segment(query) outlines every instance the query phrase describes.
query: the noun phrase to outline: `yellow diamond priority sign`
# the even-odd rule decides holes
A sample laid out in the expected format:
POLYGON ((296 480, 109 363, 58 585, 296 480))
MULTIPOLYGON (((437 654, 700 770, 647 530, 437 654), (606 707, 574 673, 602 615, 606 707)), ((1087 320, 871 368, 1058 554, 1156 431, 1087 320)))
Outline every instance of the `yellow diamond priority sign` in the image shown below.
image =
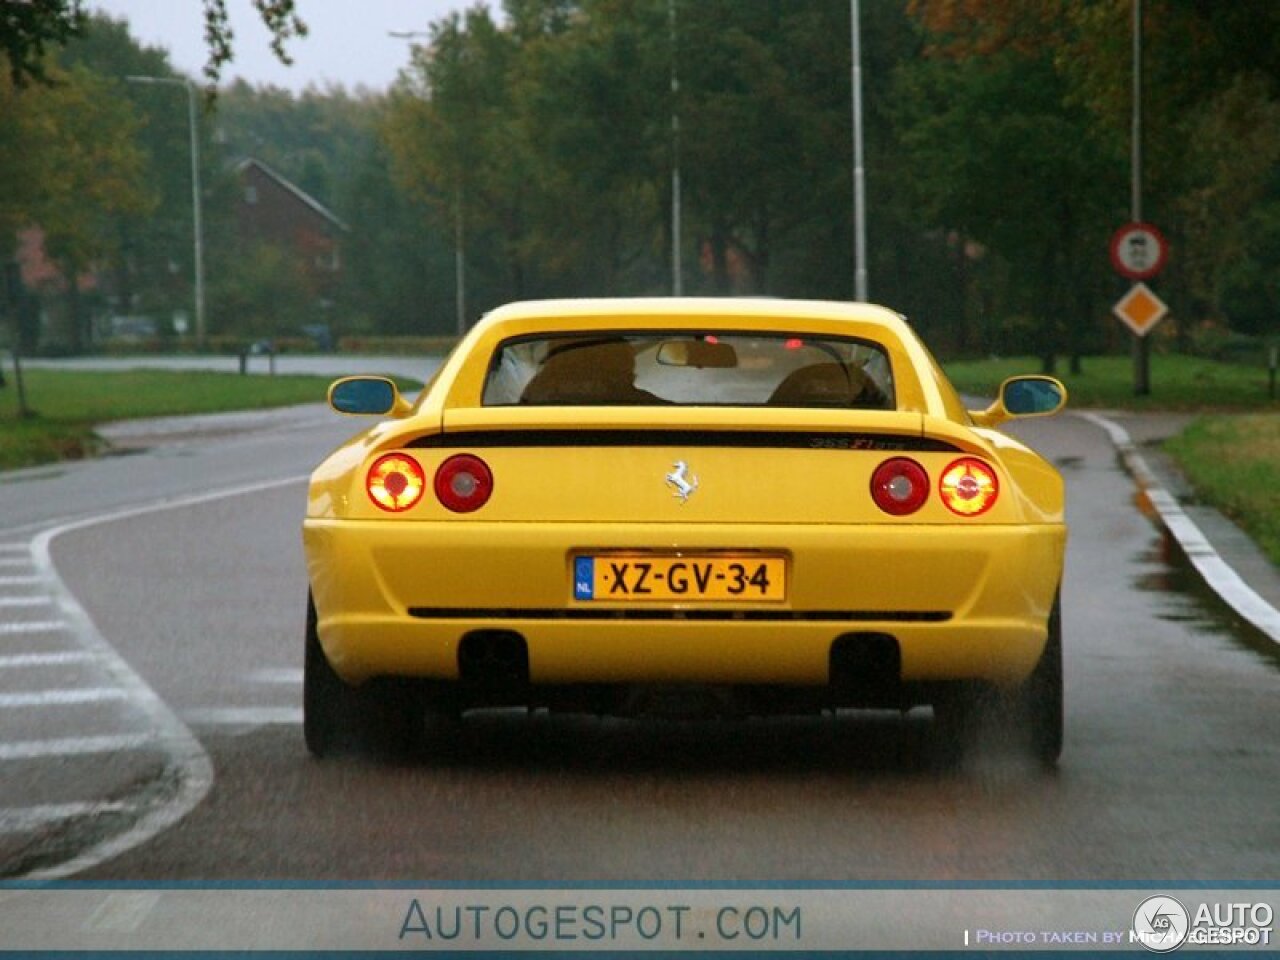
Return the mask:
POLYGON ((1138 281, 1113 307, 1113 312, 1121 320, 1139 337, 1146 336, 1169 312, 1169 307, 1143 283, 1138 281))

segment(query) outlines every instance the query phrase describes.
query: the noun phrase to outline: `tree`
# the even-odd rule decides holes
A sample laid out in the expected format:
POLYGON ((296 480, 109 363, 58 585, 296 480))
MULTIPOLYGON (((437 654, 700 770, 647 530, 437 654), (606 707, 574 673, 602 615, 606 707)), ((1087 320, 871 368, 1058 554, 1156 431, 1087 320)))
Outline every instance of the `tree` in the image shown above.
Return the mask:
POLYGON ((17 159, 10 150, 0 148, 0 163, 17 164, 22 172, 18 180, 5 180, 0 199, 0 230, 8 243, 16 228, 36 224, 43 230, 46 253, 58 263, 65 281, 68 300, 67 341, 74 350, 86 340, 88 318, 81 306, 78 279, 85 268, 114 251, 118 237, 111 226, 115 215, 145 213, 153 199, 144 180, 144 160, 133 139, 139 122, 129 103, 119 96, 118 85, 79 67, 66 71, 46 65, 49 86, 19 90, 12 86, 0 91, 0 100, 7 100, 4 112, 21 140, 17 159))
MULTIPOLYGON (((12 82, 21 86, 32 80, 46 83, 49 78, 45 70, 45 56, 51 47, 61 47, 85 33, 89 23, 84 7, 84 0, 6 0, 0 7, 0 52, 6 60, 12 82)), ((210 54, 203 71, 211 92, 216 89, 223 67, 234 58, 234 38, 226 11, 226 0, 202 0, 206 42, 210 54)), ((290 40, 307 35, 307 28, 296 9, 295 0, 253 0, 253 5, 270 34, 273 53, 282 63, 291 64, 286 45, 290 40)))
POLYGON ((17 86, 25 86, 29 81, 48 82, 48 76, 45 71, 45 55, 49 48, 65 45, 71 39, 82 34, 87 22, 82 0, 30 0, 30 2, 4 2, 0 7, 0 53, 7 62, 10 81, 17 86))

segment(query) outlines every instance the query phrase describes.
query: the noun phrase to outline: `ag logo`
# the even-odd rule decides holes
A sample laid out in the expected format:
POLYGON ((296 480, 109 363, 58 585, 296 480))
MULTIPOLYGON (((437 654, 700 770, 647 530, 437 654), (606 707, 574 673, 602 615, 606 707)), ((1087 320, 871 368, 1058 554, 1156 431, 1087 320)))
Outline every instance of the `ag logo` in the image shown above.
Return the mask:
POLYGON ((1185 942, 1190 928, 1190 917, 1183 905, 1177 900, 1169 896, 1160 895, 1147 898, 1135 911, 1133 921, 1134 938, 1151 951, 1164 953, 1175 949, 1185 942))

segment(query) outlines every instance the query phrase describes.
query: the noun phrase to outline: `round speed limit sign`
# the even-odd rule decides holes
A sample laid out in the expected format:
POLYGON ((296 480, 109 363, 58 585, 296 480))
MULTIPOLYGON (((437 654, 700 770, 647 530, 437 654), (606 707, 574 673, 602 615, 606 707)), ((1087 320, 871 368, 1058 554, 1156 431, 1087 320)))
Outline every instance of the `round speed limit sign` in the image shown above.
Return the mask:
POLYGON ((1155 276, 1163 269, 1168 255, 1168 245, 1160 231, 1152 224, 1135 222, 1127 224, 1116 231, 1111 240, 1110 253, 1113 266, 1121 276, 1134 280, 1144 280, 1155 276))

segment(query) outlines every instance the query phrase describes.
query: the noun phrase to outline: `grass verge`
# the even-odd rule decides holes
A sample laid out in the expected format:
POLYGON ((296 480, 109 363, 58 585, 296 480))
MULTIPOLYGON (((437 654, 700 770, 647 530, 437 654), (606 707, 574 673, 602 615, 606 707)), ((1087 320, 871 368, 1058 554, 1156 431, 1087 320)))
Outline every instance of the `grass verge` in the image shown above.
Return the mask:
POLYGON ((155 371, 81 372, 35 369, 24 371, 27 404, 35 416, 19 420, 16 388, 11 377, 0 394, 0 471, 93 455, 102 445, 94 433, 94 425, 114 420, 236 411, 323 401, 331 378, 304 376, 242 376, 227 373, 155 371))
POLYGON ((1165 448, 1176 460, 1203 499, 1234 520, 1249 534, 1274 563, 1280 566, 1280 412, 1234 416, 1209 416, 1198 419, 1181 434, 1166 442, 1165 448))
MULTIPOLYGON (((1151 356, 1151 394, 1139 398, 1133 395, 1133 363, 1128 356, 1084 357, 1081 375, 1069 374, 1065 358, 1060 360, 1057 376, 1068 388, 1070 406, 1138 410, 1239 410, 1280 409, 1280 403, 1268 398, 1268 377, 1262 357, 1256 366, 1228 364, 1202 358, 1171 354, 1151 356)), ((943 363, 946 372, 961 393, 993 397, 1001 381, 1010 376, 1040 372, 1042 366, 1037 358, 1019 357, 943 363)))

